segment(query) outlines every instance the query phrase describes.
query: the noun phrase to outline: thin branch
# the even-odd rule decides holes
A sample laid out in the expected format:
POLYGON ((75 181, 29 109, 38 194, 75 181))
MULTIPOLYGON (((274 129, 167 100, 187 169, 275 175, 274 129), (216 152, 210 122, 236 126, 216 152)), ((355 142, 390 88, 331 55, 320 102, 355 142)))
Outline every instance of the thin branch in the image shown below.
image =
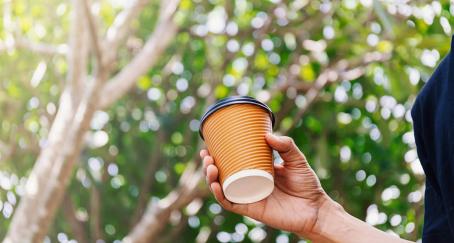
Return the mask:
POLYGON ((16 43, 16 48, 26 49, 39 54, 52 55, 66 55, 68 51, 68 45, 66 44, 60 44, 54 45, 45 43, 35 42, 32 41, 26 38, 17 37, 16 39, 15 37, 16 43))
POLYGON ((179 237, 181 240, 182 232, 187 228, 188 224, 188 216, 183 214, 181 211, 181 217, 176 225, 172 225, 172 226, 171 230, 170 230, 161 236, 156 242, 178 242, 179 237))
POLYGON ((2 21, 6 36, 5 40, 0 40, 0 52, 5 51, 11 51, 14 49, 24 49, 29 50, 36 53, 47 55, 51 55, 58 54, 62 55, 66 54, 67 50, 67 45, 54 45, 36 42, 34 42, 28 39, 23 37, 18 33, 17 34, 16 24, 12 16, 12 8, 11 6, 12 0, 3 0, 3 17, 2 21))
POLYGON ((307 82, 304 82, 300 80, 300 81, 294 83, 288 82, 278 85, 277 89, 275 90, 278 92, 286 92, 288 88, 293 88, 297 90, 295 91, 302 92, 307 92, 312 86, 312 84, 307 82))
POLYGON ((5 152, 9 151, 9 146, 7 144, 0 140, 0 154, 7 153, 5 152))
POLYGON ((216 228, 219 228, 214 224, 214 220, 212 220, 211 225, 207 227, 202 227, 196 237, 195 240, 196 243, 205 243, 209 241, 210 237, 212 234, 212 232, 215 232, 216 228))
POLYGON ((126 93, 129 89, 133 87, 137 79, 152 67, 158 60, 160 56, 172 40, 177 31, 177 27, 173 20, 173 16, 176 11, 179 1, 180 0, 169 0, 162 5, 158 22, 153 34, 151 35, 142 49, 127 66, 126 66, 104 86, 100 99, 100 108, 105 108, 114 102, 126 93))
POLYGON ((80 243, 88 243, 86 232, 84 228, 84 224, 76 217, 76 211, 73 203, 69 195, 67 193, 64 197, 63 205, 63 209, 64 215, 66 219, 71 227, 72 233, 75 239, 80 243))
POLYGON ((118 14, 114 20, 112 26, 107 30, 106 37, 105 54, 104 58, 106 59, 105 62, 108 63, 115 59, 118 47, 122 41, 126 38, 130 31, 130 27, 131 23, 140 13, 149 1, 147 0, 134 0, 129 3, 127 7, 118 14))
POLYGON ((40 54, 53 56, 51 55, 66 55, 69 47, 65 44, 61 44, 55 45, 45 43, 35 42, 23 37, 12 37, 6 41, 0 41, 0 52, 6 51, 10 51, 14 49, 21 49, 28 50, 35 53, 40 54))
POLYGON ((88 27, 90 33, 90 37, 92 45, 92 48, 96 58, 97 66, 98 71, 103 68, 104 65, 103 60, 103 55, 102 50, 100 46, 100 42, 96 25, 93 19, 93 15, 89 5, 89 0, 80 0, 81 3, 84 10, 87 21, 88 27))
POLYGON ((326 68, 316 79, 314 83, 308 90, 305 95, 306 100, 304 104, 293 118, 291 125, 287 128, 281 127, 280 131, 282 134, 286 134, 295 127, 307 110, 308 110, 318 97, 323 89, 330 83, 336 82, 342 80, 350 80, 358 78, 363 75, 368 64, 372 62, 376 62, 388 60, 391 56, 388 54, 384 54, 376 52, 366 53, 362 59, 359 64, 352 64, 345 60, 340 60, 330 67, 326 68))
POLYGON ((96 185, 93 185, 92 190, 91 188, 90 203, 90 224, 92 240, 96 241, 104 239, 103 238, 103 236, 101 226, 100 205, 100 194, 98 189, 96 185))
POLYGON ((85 15, 81 1, 75 0, 77 1, 73 1, 73 10, 71 14, 71 21, 69 41, 69 48, 67 57, 68 63, 67 86, 68 84, 70 88, 70 92, 72 99, 73 107, 77 106, 80 100, 84 88, 83 84, 85 80, 87 75, 88 53, 88 34, 86 29, 83 25, 84 15, 85 15))
MULTIPOLYGON (((179 179, 178 185, 175 189, 168 193, 166 197, 155 203, 150 201, 145 212, 138 223, 124 239, 123 242, 127 243, 138 242, 142 243, 149 242, 153 242, 165 226, 168 221, 173 210, 179 210, 197 198, 204 198, 209 195, 209 190, 206 185, 202 186, 199 185, 204 178, 204 174, 197 155, 196 153, 188 164, 185 170, 179 179)), ((203 146, 199 140, 196 147, 198 152, 203 146)), ((211 95, 208 98, 215 96, 211 95)))
POLYGON ((10 151, 12 146, 10 146, 6 143, 1 140, 0 141, 0 162, 2 158, 5 154, 9 154, 9 150, 10 151))
POLYGON ((197 170, 194 163, 188 164, 188 166, 183 175, 181 176, 179 186, 170 192, 167 196, 156 203, 150 202, 144 214, 139 222, 127 236, 122 240, 126 243, 139 242, 151 242, 155 239, 165 226, 168 221, 172 211, 182 208, 196 198, 199 197, 202 191, 198 186, 204 176, 202 171, 199 167, 197 170))
POLYGON ((152 187, 155 172, 158 168, 159 164, 159 160, 161 159, 161 149, 164 137, 162 130, 159 130, 156 144, 153 147, 149 161, 146 168, 144 178, 140 187, 139 191, 138 202, 135 210, 133 214, 132 219, 131 225, 134 226, 139 221, 141 216, 144 212, 146 207, 146 203, 149 197, 150 187, 152 187))
MULTIPOLYGON (((179 179, 178 186, 173 190, 164 198, 155 203, 150 202, 140 220, 127 236, 123 239, 125 243, 136 242, 152 242, 163 229, 166 224, 169 220, 170 215, 173 210, 178 210, 197 198, 206 198, 209 194, 209 190, 206 185, 199 187, 199 183, 203 180, 204 176, 197 153, 196 152, 188 164, 185 170, 179 179)), ((215 95, 212 91, 206 99, 206 106, 207 106, 215 101, 215 95)), ((197 140, 196 151, 198 151, 203 147, 203 143, 199 140, 197 140)), ((214 85, 220 80, 213 79, 209 79, 211 84, 214 85)))
POLYGON ((11 34, 14 30, 14 23, 12 19, 12 8, 11 6, 12 0, 4 0, 3 3, 3 27, 5 31, 6 32, 11 34))
MULTIPOLYGON (((287 89, 291 86, 288 84, 294 84, 298 78, 298 76, 295 72, 291 72, 292 66, 300 66, 300 54, 301 48, 297 48, 292 54, 293 56, 291 64, 289 65, 289 69, 283 71, 284 78, 283 81, 285 82, 279 82, 273 87, 272 87, 270 91, 271 97, 275 97, 283 92, 287 93, 287 89)), ((286 94, 280 106, 282 108, 276 113, 276 117, 274 127, 279 128, 282 121, 288 112, 292 110, 294 99, 294 97, 289 98, 286 94)), ((303 83, 302 81, 298 83, 303 83)))

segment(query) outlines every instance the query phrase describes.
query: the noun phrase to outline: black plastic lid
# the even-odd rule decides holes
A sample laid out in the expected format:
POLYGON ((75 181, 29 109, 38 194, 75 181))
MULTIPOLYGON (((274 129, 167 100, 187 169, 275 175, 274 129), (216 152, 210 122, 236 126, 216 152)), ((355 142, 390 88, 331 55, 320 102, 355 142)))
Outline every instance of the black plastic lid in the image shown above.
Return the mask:
POLYGON ((274 114, 273 113, 269 107, 265 104, 251 97, 247 96, 231 96, 220 100, 214 104, 209 106, 204 114, 201 119, 199 129, 199 133, 202 139, 204 139, 202 132, 202 129, 204 121, 212 114, 218 110, 224 107, 235 104, 252 104, 257 105, 268 111, 272 121, 272 126, 274 126, 275 120, 274 114))

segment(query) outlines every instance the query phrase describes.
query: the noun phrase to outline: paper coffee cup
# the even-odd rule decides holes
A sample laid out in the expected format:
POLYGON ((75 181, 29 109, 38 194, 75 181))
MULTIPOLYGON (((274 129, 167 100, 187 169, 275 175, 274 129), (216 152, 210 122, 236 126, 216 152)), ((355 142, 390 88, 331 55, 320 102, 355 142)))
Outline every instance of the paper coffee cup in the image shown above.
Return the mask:
POLYGON ((272 127, 274 123, 274 116, 269 107, 253 98, 246 96, 235 96, 226 98, 209 107, 202 118, 199 131, 207 146, 210 154, 213 158, 216 165, 219 171, 219 179, 225 196, 230 202, 246 204, 259 201, 267 197, 274 190, 274 172, 272 150, 265 141, 265 134, 272 132, 272 127))

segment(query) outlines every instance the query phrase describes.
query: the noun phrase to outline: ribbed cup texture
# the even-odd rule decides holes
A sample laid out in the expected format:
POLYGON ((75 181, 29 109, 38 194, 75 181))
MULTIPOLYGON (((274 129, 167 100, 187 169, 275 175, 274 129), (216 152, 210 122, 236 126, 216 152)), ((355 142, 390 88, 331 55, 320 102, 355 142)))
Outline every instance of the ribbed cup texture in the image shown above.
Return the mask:
POLYGON ((272 124, 269 113, 261 107, 251 104, 233 104, 220 109, 210 115, 204 123, 202 130, 206 145, 219 171, 219 179, 222 185, 229 176, 241 170, 250 169, 260 169, 268 172, 274 176, 272 156, 272 151, 265 141, 265 135, 272 131, 272 124))

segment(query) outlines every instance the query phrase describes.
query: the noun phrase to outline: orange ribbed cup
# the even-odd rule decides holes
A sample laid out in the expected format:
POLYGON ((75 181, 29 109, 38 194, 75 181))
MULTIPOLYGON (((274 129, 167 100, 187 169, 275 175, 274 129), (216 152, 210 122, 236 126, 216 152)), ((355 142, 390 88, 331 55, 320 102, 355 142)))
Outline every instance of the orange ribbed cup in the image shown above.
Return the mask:
POLYGON ((272 116, 270 116, 270 111, 259 105, 250 103, 234 103, 217 109, 202 121, 201 128, 201 132, 210 153, 219 171, 219 179, 226 197, 229 200, 236 203, 251 203, 261 200, 269 195, 272 191, 274 187, 274 176, 272 150, 267 144, 265 140, 265 134, 272 132, 272 116))

